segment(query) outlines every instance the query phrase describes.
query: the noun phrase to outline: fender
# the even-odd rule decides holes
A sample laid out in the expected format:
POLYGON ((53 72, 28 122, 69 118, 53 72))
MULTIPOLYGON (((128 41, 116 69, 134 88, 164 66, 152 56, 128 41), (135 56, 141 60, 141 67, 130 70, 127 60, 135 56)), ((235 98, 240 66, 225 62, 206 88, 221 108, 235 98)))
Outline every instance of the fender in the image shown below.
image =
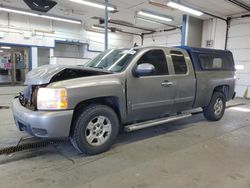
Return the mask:
POLYGON ((124 77, 119 74, 113 74, 109 75, 105 75, 89 77, 80 78, 69 80, 52 83, 46 87, 63 87, 67 89, 68 93, 68 107, 69 109, 73 109, 81 102, 92 99, 96 98, 105 97, 116 97, 118 100, 118 102, 121 118, 126 118, 126 100, 125 81, 124 77))

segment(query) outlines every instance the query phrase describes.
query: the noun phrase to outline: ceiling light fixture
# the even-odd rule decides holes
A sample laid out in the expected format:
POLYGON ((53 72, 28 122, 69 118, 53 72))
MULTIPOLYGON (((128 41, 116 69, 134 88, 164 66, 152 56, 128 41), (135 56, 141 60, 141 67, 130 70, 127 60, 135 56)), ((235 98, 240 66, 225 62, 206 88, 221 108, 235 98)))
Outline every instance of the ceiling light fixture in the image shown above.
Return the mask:
POLYGON ((11 49, 11 47, 5 46, 1 46, 1 49, 11 49))
POLYGON ((164 22, 169 22, 173 21, 173 19, 169 17, 163 15, 157 14, 147 11, 141 10, 142 11, 138 11, 137 14, 138 15, 145 17, 152 18, 157 20, 166 21, 164 22))
POLYGON ((204 13, 200 11, 196 10, 192 8, 190 8, 186 6, 180 4, 172 1, 171 1, 167 3, 168 6, 178 10, 180 10, 194 15, 199 16, 203 15, 204 13))
MULTIPOLYGON (((73 2, 89 6, 101 9, 105 9, 105 5, 93 2, 82 0, 71 0, 69 1, 73 2)), ((114 7, 108 6, 108 11, 114 11, 117 9, 114 7)))
POLYGON ((0 50, 0 53, 5 52, 2 50, 0 50))
POLYGON ((75 20, 74 20, 63 18, 51 16, 45 15, 40 15, 40 17, 47 19, 51 19, 52 20, 65 22, 77 24, 81 24, 83 22, 75 20))
POLYGON ((157 21, 150 20, 145 18, 137 17, 138 20, 142 20, 143 21, 152 23, 162 25, 164 24, 157 21))
POLYGON ((2 11, 12 13, 20 14, 30 16, 43 18, 53 20, 65 22, 77 24, 81 24, 83 23, 79 20, 76 20, 72 19, 64 18, 53 16, 40 14, 29 12, 23 10, 11 9, 13 8, 0 7, 0 11, 2 11))

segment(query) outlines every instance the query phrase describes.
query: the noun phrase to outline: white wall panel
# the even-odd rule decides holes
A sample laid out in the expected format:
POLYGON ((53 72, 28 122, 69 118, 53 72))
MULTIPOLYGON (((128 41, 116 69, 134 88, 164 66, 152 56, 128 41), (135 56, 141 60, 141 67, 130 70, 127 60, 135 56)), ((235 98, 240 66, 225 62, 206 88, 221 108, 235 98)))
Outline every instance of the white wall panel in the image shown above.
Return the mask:
POLYGON ((236 84, 239 85, 244 86, 248 86, 249 85, 250 75, 250 74, 246 73, 241 74, 243 73, 237 73, 237 79, 236 84))
POLYGON ((235 37, 240 36, 238 37, 246 36, 250 36, 249 29, 250 31, 250 23, 237 23, 237 20, 233 20, 229 31, 229 37, 235 37))
POLYGON ((243 97, 245 95, 247 88, 248 90, 248 97, 250 97, 250 31, 250 18, 245 18, 241 19, 237 19, 232 21, 231 26, 229 30, 228 49, 231 50, 234 56, 235 62, 236 65, 240 65, 241 69, 237 71, 237 79, 236 88, 237 96, 243 97))
POLYGON ((250 40, 250 35, 248 36, 247 36, 241 35, 243 36, 233 37, 229 37, 230 39, 228 42, 228 49, 232 49, 230 50, 237 49, 235 50, 240 49, 249 48, 250 40))
MULTIPOLYGON (((112 33, 109 33, 109 48, 125 48, 132 47, 133 45, 133 36, 129 35, 112 33)), ((103 51, 104 49, 104 34, 102 33, 97 33, 88 31, 84 34, 86 34, 86 42, 90 44, 89 49, 91 50, 96 50, 103 51)))
MULTIPOLYGON (((86 51, 87 57, 94 57, 97 53, 92 51, 104 51, 104 34, 100 33, 92 32, 84 30, 83 25, 79 25, 60 22, 47 20, 48 19, 36 18, 22 15, 10 14, 9 18, 6 13, 2 13, 0 16, 0 33, 4 32, 4 37, 0 39, 0 43, 6 43, 16 45, 16 44, 21 45, 33 46, 54 48, 56 39, 57 40, 75 42, 88 43, 90 51, 86 51)), ((125 34, 117 33, 109 33, 109 48, 131 47, 133 44, 133 36, 125 34)))
MULTIPOLYGON (((179 30, 174 30, 176 31, 163 32, 159 32, 149 35, 145 35, 143 43, 143 46, 164 46, 168 47, 173 46, 177 46, 181 45, 181 31, 179 30)), ((140 38, 138 37, 134 37, 134 42, 136 42, 139 46, 141 43, 140 38)))
POLYGON ((205 20, 203 23, 202 43, 202 47, 206 48, 223 49, 225 48, 226 32, 226 22, 218 19, 208 19, 210 20, 205 20), (206 42, 209 40, 213 41, 213 45, 210 47, 206 46, 206 42))
POLYGON ((56 57, 52 57, 53 64, 66 65, 83 65, 87 63, 90 59, 74 58, 70 58, 56 57))
POLYGON ((247 61, 237 61, 235 62, 236 66, 237 69, 238 67, 237 74, 239 73, 240 74, 245 74, 249 73, 250 67, 250 61, 249 60, 247 61))
POLYGON ((236 62, 241 61, 249 61, 250 63, 250 47, 249 49, 241 48, 237 48, 237 47, 235 44, 234 47, 235 45, 234 49, 227 48, 233 53, 234 57, 234 58, 236 62))
POLYGON ((242 97, 243 97, 245 93, 247 88, 249 87, 246 86, 236 85, 235 91, 236 91, 237 96, 242 97))

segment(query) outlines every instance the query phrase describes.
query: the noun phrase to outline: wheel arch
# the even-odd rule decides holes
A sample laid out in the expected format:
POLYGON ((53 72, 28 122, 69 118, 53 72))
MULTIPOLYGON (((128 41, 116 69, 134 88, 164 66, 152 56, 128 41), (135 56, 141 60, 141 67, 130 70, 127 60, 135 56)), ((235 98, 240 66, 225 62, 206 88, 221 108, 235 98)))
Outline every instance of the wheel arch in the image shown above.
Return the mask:
POLYGON ((117 115, 118 118, 120 123, 122 123, 124 120, 125 116, 125 112, 121 110, 124 108, 119 100, 119 98, 115 96, 106 96, 104 97, 99 97, 86 100, 80 102, 75 106, 72 120, 70 134, 72 131, 74 122, 80 113, 82 113, 87 106, 94 104, 104 105, 108 106, 114 110, 117 115))
POLYGON ((229 87, 230 89, 229 85, 218 85, 220 86, 216 86, 213 91, 213 95, 215 92, 219 92, 223 93, 227 101, 228 99, 229 101, 229 87))

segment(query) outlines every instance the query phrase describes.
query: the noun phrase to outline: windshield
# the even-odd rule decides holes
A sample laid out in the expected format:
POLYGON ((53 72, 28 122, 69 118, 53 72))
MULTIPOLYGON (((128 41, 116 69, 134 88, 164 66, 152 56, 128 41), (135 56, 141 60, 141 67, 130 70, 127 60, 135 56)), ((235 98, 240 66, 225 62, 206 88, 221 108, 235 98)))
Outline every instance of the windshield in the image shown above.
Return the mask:
POLYGON ((135 55, 136 55, 138 50, 130 49, 112 49, 103 52, 96 57, 85 65, 85 67, 99 68, 102 69, 113 72, 120 72, 124 70, 130 62, 135 55))

